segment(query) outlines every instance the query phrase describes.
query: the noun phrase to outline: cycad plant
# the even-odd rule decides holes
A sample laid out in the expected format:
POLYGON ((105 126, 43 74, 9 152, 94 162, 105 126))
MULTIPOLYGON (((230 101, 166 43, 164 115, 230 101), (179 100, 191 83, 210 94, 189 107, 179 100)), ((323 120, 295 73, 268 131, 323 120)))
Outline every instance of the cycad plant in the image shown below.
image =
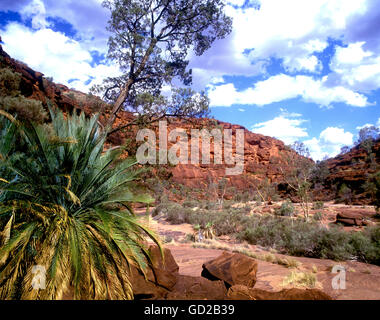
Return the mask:
POLYGON ((119 160, 121 151, 116 149, 103 152, 106 134, 100 131, 96 115, 88 119, 83 114, 64 117, 61 111, 51 111, 51 125, 38 125, 31 123, 20 124, 10 115, 0 111, 0 217, 0 299, 60 299, 69 289, 75 299, 133 299, 129 275, 130 266, 134 265, 143 270, 150 257, 144 243, 147 237, 159 244, 155 235, 137 221, 130 207, 130 202, 150 202, 150 198, 142 193, 135 183, 139 173, 133 160, 119 160), (45 284, 36 286, 36 270, 46 271, 45 284))

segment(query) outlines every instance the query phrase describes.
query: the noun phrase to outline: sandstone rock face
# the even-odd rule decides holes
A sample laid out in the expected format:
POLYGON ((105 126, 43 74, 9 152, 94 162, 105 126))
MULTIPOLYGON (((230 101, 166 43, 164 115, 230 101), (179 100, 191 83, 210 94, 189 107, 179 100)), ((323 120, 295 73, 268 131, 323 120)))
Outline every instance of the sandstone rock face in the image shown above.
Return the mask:
POLYGON ((363 224, 363 215, 359 214, 361 213, 349 212, 341 212, 337 214, 336 218, 336 222, 338 223, 342 223, 348 226, 362 226, 363 224))
POLYGON ((284 289, 278 292, 271 292, 259 289, 253 288, 249 288, 243 285, 235 285, 230 287, 227 294, 227 299, 234 300, 333 300, 330 296, 318 289, 300 289, 298 288, 284 289))
POLYGON ((203 268, 202 275, 204 277, 211 280, 223 280, 227 287, 235 285, 243 284, 248 287, 252 287, 256 284, 257 263, 255 260, 242 254, 236 253, 231 253, 224 251, 220 256, 213 260, 207 262, 201 267, 203 268))
MULTIPOLYGON (((179 127, 185 129, 188 134, 189 158, 190 160, 191 130, 205 128, 209 130, 215 128, 232 130, 232 149, 235 150, 236 144, 236 129, 244 129, 244 171, 241 175, 227 177, 229 186, 233 186, 240 190, 245 190, 258 181, 267 178, 271 182, 282 182, 282 174, 277 165, 281 155, 288 152, 282 141, 259 134, 255 134, 241 126, 209 119, 193 119, 192 123, 176 120, 168 123, 168 132, 179 127)), ((46 107, 48 100, 65 112, 83 111, 88 115, 99 109, 96 105, 101 100, 89 101, 87 94, 71 89, 66 86, 52 82, 45 78, 43 74, 35 71, 23 63, 13 59, 0 46, 0 55, 3 59, 4 64, 22 75, 21 93, 27 97, 42 101, 46 107)), ((216 181, 225 176, 227 165, 223 159, 223 164, 214 164, 214 156, 215 152, 213 143, 210 143, 210 156, 211 164, 180 164, 169 168, 172 182, 183 184, 192 188, 203 188, 208 185, 210 179, 216 181)), ((107 147, 124 144, 127 139, 135 140, 136 130, 131 127, 129 130, 116 132, 109 136, 107 147)), ((121 110, 114 124, 114 128, 122 126, 134 119, 133 114, 121 110)), ((104 123, 108 117, 110 106, 106 106, 98 121, 104 123)), ((169 143, 169 149, 173 143, 169 143)))
MULTIPOLYGON (((369 204, 370 200, 368 196, 363 190, 363 186, 367 179, 368 175, 373 173, 376 171, 376 167, 372 166, 368 158, 368 152, 363 148, 359 146, 356 146, 346 153, 327 160, 326 163, 330 173, 327 179, 326 186, 329 191, 324 195, 323 200, 331 200, 337 197, 337 190, 333 190, 335 185, 339 187, 344 184, 355 193, 352 200, 352 204, 369 204)), ((377 140, 372 147, 372 152, 375 156, 374 160, 376 164, 380 164, 380 140, 377 140)))
POLYGON ((162 258, 160 251, 157 246, 153 245, 149 247, 149 252, 151 256, 152 264, 146 271, 146 280, 142 273, 134 267, 132 267, 131 281, 134 295, 136 299, 157 299, 165 297, 169 291, 173 289, 177 282, 178 272, 179 268, 172 255, 169 249, 164 248, 164 261, 162 258))
POLYGON ((225 286, 223 281, 212 281, 202 277, 195 277, 184 275, 178 275, 177 282, 172 291, 167 294, 166 299, 171 300, 201 300, 205 299, 212 300, 224 300, 227 293, 227 290, 225 286))

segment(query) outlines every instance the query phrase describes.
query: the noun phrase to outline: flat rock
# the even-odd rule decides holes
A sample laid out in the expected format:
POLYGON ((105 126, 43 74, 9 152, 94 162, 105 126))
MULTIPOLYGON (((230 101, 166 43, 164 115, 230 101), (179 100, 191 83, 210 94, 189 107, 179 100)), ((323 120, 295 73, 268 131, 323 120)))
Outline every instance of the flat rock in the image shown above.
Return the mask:
POLYGON ((254 259, 242 254, 238 253, 231 253, 224 251, 220 256, 212 260, 207 262, 202 265, 203 270, 201 275, 206 278, 210 280, 223 280, 227 287, 239 284, 243 284, 249 287, 253 287, 256 283, 257 263, 254 259))
POLYGON ((284 289, 280 291, 276 292, 265 291, 265 290, 254 288, 249 288, 243 285, 235 285, 230 287, 227 294, 227 299, 236 300, 333 300, 329 295, 318 289, 302 289, 298 288, 284 289))

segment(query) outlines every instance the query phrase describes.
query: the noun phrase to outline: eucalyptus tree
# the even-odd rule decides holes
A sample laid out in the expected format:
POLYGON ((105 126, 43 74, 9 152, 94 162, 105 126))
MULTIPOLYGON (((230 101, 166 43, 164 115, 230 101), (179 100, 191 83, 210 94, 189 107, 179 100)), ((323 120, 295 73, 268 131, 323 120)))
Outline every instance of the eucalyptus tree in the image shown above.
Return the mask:
MULTIPOLYGON (((108 43, 109 47, 108 58, 117 63, 122 71, 122 76, 107 78, 102 85, 94 87, 92 91, 96 93, 103 92, 106 100, 114 104, 108 120, 108 127, 112 126, 121 108, 141 115, 141 101, 138 97, 142 94, 161 99, 160 94, 164 85, 170 86, 175 78, 186 86, 192 84, 192 71, 188 69, 190 50, 199 56, 209 49, 214 41, 225 37, 232 31, 232 19, 224 14, 224 0, 105 0, 102 5, 111 11, 111 16, 107 29, 111 34, 108 43)), ((208 110, 208 104, 204 92, 198 95, 202 102, 202 107, 194 110, 191 106, 181 110, 167 110, 167 103, 159 103, 159 116, 167 115, 186 116, 201 116, 208 110)), ((184 90, 178 96, 188 96, 184 90)))

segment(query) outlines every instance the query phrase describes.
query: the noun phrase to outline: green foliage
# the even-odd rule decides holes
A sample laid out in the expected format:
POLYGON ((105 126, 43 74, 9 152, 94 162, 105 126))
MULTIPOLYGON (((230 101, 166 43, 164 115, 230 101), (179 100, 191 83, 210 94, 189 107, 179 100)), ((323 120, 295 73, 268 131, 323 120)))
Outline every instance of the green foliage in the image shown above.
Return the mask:
POLYGON ((346 204, 350 204, 352 201, 353 195, 352 191, 347 185, 343 183, 340 187, 338 193, 338 201, 344 202, 346 204))
POLYGON ((377 211, 379 211, 380 209, 380 171, 379 171, 372 174, 370 175, 364 185, 364 190, 369 194, 373 204, 375 205, 377 211))
POLYGON ((311 190, 313 173, 315 170, 315 165, 313 161, 309 159, 310 153, 307 147, 301 142, 295 141, 291 147, 292 151, 283 155, 282 160, 282 165, 280 169, 284 176, 284 179, 289 188, 297 195, 300 200, 300 205, 304 214, 305 219, 309 219, 309 202, 312 201, 312 195, 311 190))
POLYGON ((323 201, 318 201, 314 202, 312 209, 315 210, 319 210, 324 208, 324 204, 323 201))
MULTIPOLYGON (((120 77, 107 78, 102 85, 93 88, 94 93, 104 93, 104 98, 115 104, 109 120, 109 125, 115 121, 116 115, 123 106, 130 111, 140 113, 141 109, 146 109, 141 113, 152 115, 156 112, 159 116, 163 115, 193 112, 206 103, 208 108, 208 100, 206 94, 196 94, 190 89, 181 89, 178 93, 184 104, 173 101, 174 113, 166 109, 162 101, 161 90, 164 85, 172 85, 173 79, 178 79, 186 86, 191 84, 192 80, 191 70, 187 69, 189 62, 186 58, 191 48, 197 55, 201 55, 209 48, 215 40, 225 38, 232 30, 232 20, 224 14, 224 0, 211 1, 207 0, 159 0, 148 1, 138 0, 105 0, 102 5, 111 11, 111 15, 107 29, 110 33, 108 57, 118 64, 123 73, 120 77), (142 96, 143 104, 138 101, 142 96)), ((201 108, 202 114, 205 108, 201 108)))
POLYGON ((282 203, 281 207, 275 209, 275 214, 281 216, 294 216, 295 214, 295 209, 293 205, 290 201, 288 201, 283 203, 282 203))
MULTIPOLYGON (((250 215, 246 207, 223 209, 207 209, 203 203, 199 203, 197 210, 185 208, 177 203, 161 203, 160 212, 172 223, 188 223, 203 229, 210 225, 216 236, 225 235, 236 236, 237 239, 277 250, 282 253, 291 255, 338 260, 356 259, 367 263, 380 264, 380 230, 379 226, 367 228, 362 232, 347 232, 337 226, 330 226, 328 230, 318 220, 322 214, 316 213, 317 218, 306 222, 304 218, 291 219, 285 216, 275 215, 250 215)), ((287 203, 285 203, 285 211, 289 212, 287 203)))
POLYGON ((254 216, 245 219, 244 224, 245 228, 239 233, 238 238, 256 244, 280 250, 282 253, 297 256, 302 256, 338 260, 345 260, 354 258, 367 263, 380 264, 380 228, 377 226, 362 232, 346 232, 338 227, 330 227, 328 230, 316 222, 311 221, 307 222, 299 219, 291 221, 285 218, 275 217, 267 215, 262 217, 254 216))
POLYGON ((321 221, 323 217, 323 213, 321 212, 317 212, 313 215, 313 219, 316 221, 321 221))
POLYGON ((359 145, 363 148, 365 149, 368 154, 371 153, 374 141, 380 138, 380 133, 379 128, 378 128, 374 126, 368 126, 361 129, 360 130, 358 134, 359 138, 358 139, 355 143, 355 145, 359 145))
POLYGON ((152 202, 150 198, 141 193, 136 182, 139 176, 134 160, 119 161, 120 150, 103 151, 106 135, 99 130, 97 117, 86 119, 84 114, 68 116, 66 120, 61 112, 51 112, 52 124, 48 127, 28 122, 21 124, 8 115, 5 121, 3 116, 0 144, 0 215, 0 299, 60 299, 65 291, 72 286, 75 299, 129 299, 133 297, 129 276, 129 266, 134 265, 143 270, 147 263, 147 251, 144 244, 146 235, 157 242, 155 235, 137 221, 130 207, 130 202, 152 202), (46 290, 32 290, 33 266, 41 265, 46 267, 46 290), (11 132, 15 134, 17 138, 12 138, 11 132))
POLYGON ((317 161, 314 168, 313 169, 311 175, 311 180, 314 186, 317 184, 322 184, 322 186, 325 182, 330 173, 328 168, 327 165, 326 161, 317 161))
POLYGON ((47 119, 47 114, 43 107, 41 102, 33 99, 29 99, 21 95, 20 89, 21 77, 19 73, 14 72, 8 68, 2 68, 0 71, 0 110, 3 110, 15 116, 21 120, 26 120, 41 123, 47 119))

